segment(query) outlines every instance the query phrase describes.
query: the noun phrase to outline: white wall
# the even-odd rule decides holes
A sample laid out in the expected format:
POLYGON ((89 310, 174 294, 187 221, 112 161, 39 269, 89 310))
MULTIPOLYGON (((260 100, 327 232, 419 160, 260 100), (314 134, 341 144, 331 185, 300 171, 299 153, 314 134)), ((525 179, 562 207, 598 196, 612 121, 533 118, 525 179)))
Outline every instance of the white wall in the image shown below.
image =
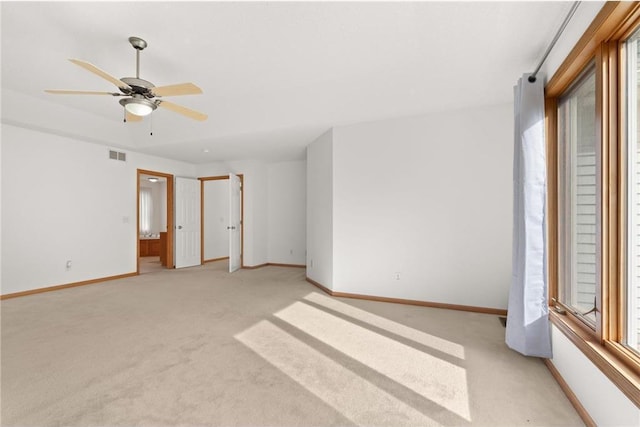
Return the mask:
POLYGON ((225 257, 229 257, 229 231, 226 229, 229 224, 229 179, 219 180, 203 181, 204 189, 203 187, 204 227, 203 233, 204 241, 204 259, 208 260, 225 257))
MULTIPOLYGON (((230 172, 244 174, 245 242, 244 264, 248 266, 268 263, 268 210, 269 176, 267 163, 257 161, 238 161, 200 166, 150 156, 126 150, 127 162, 108 160, 108 147, 63 136, 46 133, 2 123, 2 257, 3 261, 1 294, 5 294, 135 272, 136 268, 136 190, 137 168, 188 177, 221 175, 230 172), (73 261, 70 270, 65 267, 67 260, 73 261)), ((298 235, 293 241, 280 240, 273 247, 287 246, 299 255, 304 247, 298 235)), ((292 176, 298 175, 284 165, 273 169, 276 177, 280 177, 279 169, 292 176)), ((277 207, 273 215, 279 215, 277 207)))
POLYGON ((552 342, 554 355, 552 361, 555 366, 597 425, 603 427, 607 426, 616 427, 640 425, 640 410, 560 331, 552 325, 552 342))
POLYGON ((513 113, 511 104, 481 109, 449 112, 333 128, 333 203, 334 291, 501 309, 506 308, 511 269, 513 113))
POLYGON ((291 161, 271 164, 268 167, 268 262, 277 263, 306 265, 306 161, 291 161))
POLYGON ((211 162, 213 163, 202 164, 196 165, 196 173, 198 177, 209 177, 226 176, 230 173, 230 169, 229 165, 224 162, 211 162))
POLYGON ((137 168, 193 177, 196 168, 192 165, 127 151, 127 162, 108 160, 108 147, 4 124, 2 128, 2 257, 3 261, 1 294, 5 294, 135 272, 136 268, 136 213, 137 205, 136 192, 137 168), (73 261, 70 270, 65 268, 67 260, 73 261))
POLYGON ((329 130, 318 138, 307 147, 307 233, 307 277, 330 289, 333 288, 333 193, 333 131, 329 130))
POLYGON ((268 255, 268 192, 268 174, 266 164, 260 162, 252 169, 248 175, 248 184, 253 190, 249 199, 249 204, 244 205, 253 217, 254 226, 252 230, 252 235, 253 241, 250 249, 253 250, 253 264, 248 265, 257 265, 264 264, 269 262, 268 255))

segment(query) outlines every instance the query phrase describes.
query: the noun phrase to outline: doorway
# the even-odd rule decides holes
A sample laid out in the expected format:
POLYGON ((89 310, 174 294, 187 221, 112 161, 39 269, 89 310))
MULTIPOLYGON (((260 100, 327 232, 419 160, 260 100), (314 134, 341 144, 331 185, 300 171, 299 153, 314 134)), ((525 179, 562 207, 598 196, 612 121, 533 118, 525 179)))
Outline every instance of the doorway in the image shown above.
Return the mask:
POLYGON ((174 179, 173 175, 160 172, 138 169, 137 174, 137 226, 136 241, 137 275, 174 267, 174 179))
MULTIPOLYGON (((212 262, 230 263, 230 239, 233 234, 230 230, 232 224, 229 216, 230 212, 230 186, 229 175, 198 178, 201 182, 201 231, 201 258, 202 264, 212 262)), ((237 174, 240 181, 240 219, 239 223, 240 233, 240 268, 244 267, 243 257, 244 233, 244 178, 242 174, 237 174)))

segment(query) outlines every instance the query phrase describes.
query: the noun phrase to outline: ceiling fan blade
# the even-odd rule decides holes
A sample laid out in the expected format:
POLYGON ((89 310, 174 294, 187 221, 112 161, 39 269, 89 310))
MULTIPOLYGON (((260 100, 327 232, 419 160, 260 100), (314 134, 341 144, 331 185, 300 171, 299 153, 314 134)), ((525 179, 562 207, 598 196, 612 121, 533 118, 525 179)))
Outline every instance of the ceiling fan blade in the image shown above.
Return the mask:
POLYGON ((170 110, 196 120, 203 121, 207 119, 208 115, 187 108, 171 102, 165 101, 157 101, 159 106, 170 110))
POLYGON ((88 91, 66 90, 45 90, 45 92, 52 94, 56 94, 79 95, 103 95, 120 96, 124 95, 120 93, 116 93, 97 91, 88 91))
POLYGON ((139 122, 143 120, 143 117, 141 116, 136 115, 132 114, 125 110, 126 123, 127 122, 139 122))
POLYGON ((114 77, 104 71, 100 69, 94 65, 82 60, 76 59, 70 59, 68 60, 79 66, 95 74, 112 83, 119 88, 126 89, 132 89, 129 85, 114 77))
POLYGON ((203 94, 202 89, 192 83, 183 83, 181 84, 177 84, 158 87, 152 88, 152 92, 157 96, 178 96, 182 95, 203 94))

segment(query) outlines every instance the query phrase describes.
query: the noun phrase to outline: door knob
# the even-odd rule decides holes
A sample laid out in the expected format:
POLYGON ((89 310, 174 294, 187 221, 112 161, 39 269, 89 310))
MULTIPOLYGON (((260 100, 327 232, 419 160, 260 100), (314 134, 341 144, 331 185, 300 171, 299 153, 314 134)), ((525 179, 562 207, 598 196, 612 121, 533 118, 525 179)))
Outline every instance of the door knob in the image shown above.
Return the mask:
POLYGON ((178 229, 182 229, 183 228, 180 224, 178 227, 178 229))

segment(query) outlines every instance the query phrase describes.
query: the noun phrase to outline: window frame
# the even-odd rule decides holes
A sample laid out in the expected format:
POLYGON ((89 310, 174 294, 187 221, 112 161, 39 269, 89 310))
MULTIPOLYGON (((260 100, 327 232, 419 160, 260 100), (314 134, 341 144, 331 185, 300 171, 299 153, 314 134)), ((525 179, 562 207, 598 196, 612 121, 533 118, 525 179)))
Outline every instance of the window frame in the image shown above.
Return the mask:
POLYGON ((625 315, 624 282, 626 275, 626 189, 626 110, 625 85, 626 63, 625 41, 640 27, 640 2, 607 2, 571 52, 545 87, 545 111, 548 171, 548 256, 550 320, 565 335, 631 400, 640 408, 640 355, 628 349, 622 344, 625 315), (597 172, 601 190, 597 195, 600 204, 599 231, 600 248, 599 271, 596 290, 597 310, 595 328, 591 328, 570 311, 562 314, 555 308, 564 306, 557 303, 561 267, 559 263, 559 239, 560 227, 559 192, 558 122, 557 111, 559 100, 594 59, 596 66, 596 133, 599 143, 600 168, 597 172))
MULTIPOLYGON (((588 79, 592 72, 597 83, 597 71, 595 61, 591 60, 587 62, 573 81, 556 99, 556 106, 555 117, 558 124, 555 134, 557 145, 556 152, 558 156, 556 171, 558 179, 557 193, 558 207, 558 230, 566 221, 566 213, 573 214, 572 208, 576 207, 573 202, 577 195, 572 189, 567 189, 567 181, 563 178, 563 174, 567 174, 567 162, 572 170, 573 168, 572 162, 578 162, 570 154, 574 149, 565 145, 560 147, 559 134, 560 121, 557 117, 563 98, 574 95, 579 85, 588 79), (571 200, 562 200, 561 195, 571 195, 571 200)), ((578 307, 570 305, 568 301, 563 301, 560 285, 563 281, 559 277, 574 279, 576 273, 574 269, 573 248, 570 252, 567 248, 569 244, 573 246, 579 243, 572 240, 577 222, 573 217, 570 222, 572 230, 560 230, 557 236, 558 258, 558 276, 556 292, 552 297, 556 299, 554 303, 559 306, 590 329, 595 331, 595 324, 599 321, 600 309, 595 312, 594 321, 588 318, 580 312, 578 307), (561 269, 562 260, 571 261, 571 272, 561 269)), ((596 248, 595 295, 601 293, 599 288, 601 271, 600 263, 597 257, 600 253, 600 238, 596 238, 596 248)), ((600 176, 601 154, 595 151, 595 177, 600 176)), ((601 235, 598 225, 601 217, 601 206, 597 205, 595 214, 596 220, 596 237, 601 235)), ((596 179, 596 200, 600 200, 601 188, 601 182, 596 179)), ((595 128, 596 151, 600 140, 599 129, 595 128)), ((577 283, 570 283, 571 291, 578 293, 577 283)), ((573 179, 573 170, 570 175, 573 179)), ((571 141, 572 146, 575 141, 571 141)))
MULTIPOLYGON (((629 217, 633 217, 633 213, 629 209, 633 204, 631 186, 633 183, 627 178, 624 182, 626 186, 621 187, 620 191, 624 193, 624 210, 626 214, 625 220, 623 224, 624 228, 621 232, 625 237, 625 257, 628 262, 630 250, 634 246, 630 240, 632 237, 631 228, 633 225, 629 223, 629 217)), ((619 336, 621 339, 628 340, 628 326, 630 317, 628 311, 629 307, 628 300, 630 296, 628 292, 629 284, 629 275, 632 269, 632 265, 625 264, 624 266, 622 283, 627 283, 621 295, 621 301, 625 301, 624 308, 621 313, 621 319, 625 319, 626 328, 621 329, 619 336)), ((631 167, 633 163, 629 149, 630 145, 628 141, 624 146, 625 152, 621 156, 624 161, 624 173, 628 178, 639 172, 636 166, 631 167)), ((630 112, 628 108, 629 104, 628 99, 624 99, 625 109, 622 113, 625 120, 624 125, 620 128, 629 135, 629 122, 630 112)), ((628 85, 629 71, 629 63, 622 63, 621 68, 625 73, 627 77, 623 81, 625 86, 621 89, 621 93, 629 94, 632 87, 628 85)), ((627 50, 628 42, 621 44, 620 58, 626 62, 631 52, 627 50)), ((640 32, 640 27, 629 36, 629 39, 640 32)), ((638 94, 635 92, 635 100, 638 101, 638 94)), ((637 93, 637 84, 633 90, 637 93)), ((638 163, 637 153, 634 159, 638 163)), ((624 136, 623 140, 627 140, 628 136, 624 136)), ((637 128, 635 133, 637 136, 637 128)))

